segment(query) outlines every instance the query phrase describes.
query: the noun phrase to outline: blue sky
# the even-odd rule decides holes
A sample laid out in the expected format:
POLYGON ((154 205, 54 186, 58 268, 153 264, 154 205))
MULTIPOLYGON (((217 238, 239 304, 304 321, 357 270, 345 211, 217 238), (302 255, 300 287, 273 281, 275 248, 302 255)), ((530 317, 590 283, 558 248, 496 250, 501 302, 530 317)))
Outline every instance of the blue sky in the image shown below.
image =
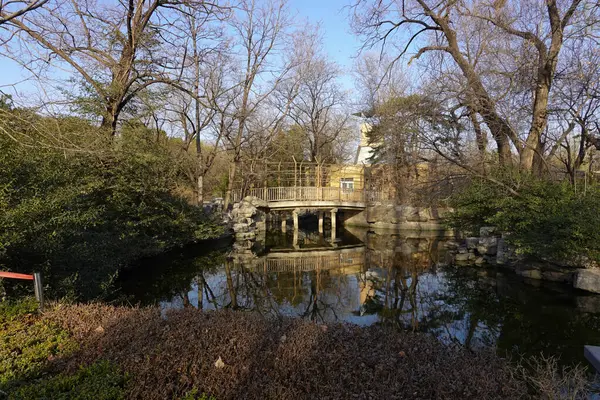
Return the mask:
MULTIPOLYGON (((323 36, 324 49, 327 54, 342 67, 346 74, 341 81, 346 89, 353 89, 352 79, 350 75, 354 61, 353 57, 357 54, 360 44, 357 38, 350 32, 349 11, 346 7, 352 0, 290 0, 289 6, 292 13, 296 14, 299 22, 307 20, 311 23, 320 23, 323 36)), ((22 81, 28 76, 16 63, 4 57, 0 57, 0 90, 7 93, 14 93, 14 89, 7 85, 22 81)), ((17 85, 17 90, 24 92, 33 92, 38 91, 28 82, 17 85)))
MULTIPOLYGON (((349 9, 344 7, 351 3, 351 0, 290 0, 290 8, 298 14, 298 18, 307 19, 312 23, 320 23, 324 39, 325 52, 335 61, 349 74, 354 62, 353 57, 355 57, 360 46, 360 41, 350 32, 349 13, 349 9)), ((348 76, 344 83, 349 89, 351 80, 348 76)))
MULTIPOLYGON (((7 93, 13 93, 13 91, 8 85, 14 84, 23 80, 27 78, 27 74, 23 73, 22 68, 17 64, 11 60, 4 57, 0 57, 0 90, 7 93)), ((18 86, 21 88, 27 87, 31 87, 31 85, 22 83, 18 86)))

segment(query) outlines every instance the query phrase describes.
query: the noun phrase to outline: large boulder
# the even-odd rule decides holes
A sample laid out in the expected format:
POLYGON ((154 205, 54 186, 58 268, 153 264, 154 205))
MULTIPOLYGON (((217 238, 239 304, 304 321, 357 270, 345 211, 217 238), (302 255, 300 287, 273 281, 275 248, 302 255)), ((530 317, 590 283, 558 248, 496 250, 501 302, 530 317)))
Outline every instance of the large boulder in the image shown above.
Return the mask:
POLYGON ((244 198, 241 202, 234 204, 231 214, 233 220, 236 221, 241 222, 245 220, 251 219, 255 221, 266 221, 266 213, 263 209, 267 207, 267 203, 263 200, 253 196, 249 196, 244 198))
POLYGON ((490 237, 494 234, 496 233, 496 227, 491 227, 487 226, 485 227, 481 227, 480 230, 480 236, 483 237, 490 237))
POLYGON ((600 293, 600 269, 581 269, 577 271, 574 282, 574 286, 575 288, 595 293, 600 293))
POLYGON ((231 220, 233 224, 233 228, 237 240, 242 241, 248 240, 251 241, 256 239, 258 233, 266 232, 266 213, 264 209, 267 205, 266 201, 254 196, 246 196, 241 202, 234 204, 231 214, 231 220))
POLYGON ((267 208, 268 206, 268 202, 255 196, 248 196, 243 199, 243 202, 248 203, 255 207, 256 208, 267 208))
POLYGON ((536 280, 540 280, 543 279, 542 272, 540 269, 533 267, 520 267, 515 270, 516 274, 522 276, 522 277, 536 280))
POLYGON ((465 239, 465 244, 467 248, 471 250, 477 248, 477 246, 479 243, 479 238, 475 237, 469 237, 465 239))
POLYGON ((396 223, 398 219, 396 213, 396 209, 393 205, 389 204, 382 204, 369 207, 366 212, 367 216, 366 217, 368 223, 385 222, 389 222, 396 223))
POLYGON ((478 239, 477 250, 481 255, 496 255, 497 251, 498 239, 495 237, 482 237, 478 239))
POLYGON ((244 220, 247 218, 251 218, 257 213, 257 208, 250 203, 242 201, 241 203, 235 204, 231 214, 234 221, 237 220, 244 220))
POLYGON ((246 223, 236 223, 233 225, 233 229, 235 233, 241 233, 248 232, 250 227, 250 225, 246 223))
POLYGON ((256 238, 257 234, 255 231, 250 231, 252 232, 239 232, 235 234, 236 241, 237 240, 253 240, 256 238))
POLYGON ((572 271, 564 270, 546 270, 542 271, 542 275, 543 279, 548 281, 564 283, 571 284, 573 281, 573 275, 572 271))
POLYGON ((414 207, 408 206, 403 207, 403 215, 407 221, 412 222, 427 222, 431 217, 429 209, 425 208, 414 207))
POLYGON ((459 253, 454 256, 454 261, 457 262, 465 262, 469 260, 471 255, 472 254, 466 253, 459 253))

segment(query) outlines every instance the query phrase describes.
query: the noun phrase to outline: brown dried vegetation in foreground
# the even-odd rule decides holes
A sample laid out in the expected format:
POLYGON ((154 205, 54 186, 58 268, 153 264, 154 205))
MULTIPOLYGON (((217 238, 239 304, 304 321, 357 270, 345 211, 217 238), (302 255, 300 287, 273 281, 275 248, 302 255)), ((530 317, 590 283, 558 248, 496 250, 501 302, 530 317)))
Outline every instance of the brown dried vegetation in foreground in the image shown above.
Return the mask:
POLYGON ((346 399, 350 398, 379 399, 474 399, 519 398, 526 395, 526 387, 512 376, 504 362, 491 354, 476 354, 456 348, 448 348, 429 336, 393 331, 380 327, 361 328, 347 325, 324 326, 297 319, 268 320, 256 314, 226 311, 204 313, 194 309, 171 311, 164 319, 157 308, 127 308, 98 305, 59 306, 43 317, 62 324, 80 344, 81 350, 71 358, 60 361, 69 371, 101 359, 111 360, 129 374, 127 398, 136 399, 170 399, 181 395, 193 388, 221 399, 346 399), (214 364, 220 357, 225 365, 220 369, 214 364))

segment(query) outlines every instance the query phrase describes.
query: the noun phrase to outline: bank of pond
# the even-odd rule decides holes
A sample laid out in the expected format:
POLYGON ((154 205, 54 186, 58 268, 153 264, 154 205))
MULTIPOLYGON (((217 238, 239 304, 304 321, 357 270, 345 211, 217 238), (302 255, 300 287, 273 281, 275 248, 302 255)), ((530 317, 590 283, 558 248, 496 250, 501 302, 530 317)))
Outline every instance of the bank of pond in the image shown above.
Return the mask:
POLYGON ((191 307, 207 310, 227 308, 256 311, 264 315, 298 317, 322 323, 347 322, 361 326, 391 325, 404 330, 429 333, 446 343, 459 343, 470 349, 493 348, 501 355, 555 355, 565 364, 583 363, 583 345, 600 343, 600 296, 578 291, 566 285, 521 278, 501 268, 483 267, 453 267, 446 243, 452 239, 433 232, 407 232, 392 234, 388 231, 377 232, 348 227, 339 231, 335 241, 314 231, 299 231, 299 239, 291 232, 283 233, 271 231, 262 239, 252 243, 253 248, 223 244, 218 249, 203 245, 191 247, 148 260, 121 275, 116 299, 134 304, 157 305, 164 310, 191 307))
MULTIPOLYGON (((358 397, 405 398, 412 389, 415 398, 519 398, 544 395, 536 383, 554 381, 552 390, 578 380, 579 389, 593 382, 592 371, 584 372, 583 345, 600 343, 600 296, 578 291, 564 284, 525 279, 499 267, 454 267, 447 243, 453 239, 434 232, 404 232, 376 231, 347 227, 334 236, 313 231, 285 232, 269 231, 255 241, 213 240, 182 248, 140 262, 121 272, 105 305, 56 306, 40 319, 66 335, 64 340, 77 348, 61 355, 61 349, 71 346, 49 338, 53 350, 50 366, 40 361, 40 372, 55 368, 67 378, 76 373, 93 378, 94 373, 77 372, 77 368, 97 368, 104 374, 127 372, 130 381, 115 379, 120 395, 129 398, 210 398, 239 398, 247 388, 247 398, 309 398, 347 398, 357 393, 358 397), (550 370, 558 371, 564 368, 571 372, 570 383, 559 382, 550 370), (169 368, 175 368, 150 385, 152 374, 165 374, 169 368), (272 383, 259 379, 261 367, 272 383), (526 377, 524 371, 535 370, 536 378, 526 377), (158 390, 154 396, 144 385, 158 390)), ((27 374, 0 381, 6 388, 19 387, 30 381, 27 374)), ((31 316, 31 328, 41 321, 31 316)))

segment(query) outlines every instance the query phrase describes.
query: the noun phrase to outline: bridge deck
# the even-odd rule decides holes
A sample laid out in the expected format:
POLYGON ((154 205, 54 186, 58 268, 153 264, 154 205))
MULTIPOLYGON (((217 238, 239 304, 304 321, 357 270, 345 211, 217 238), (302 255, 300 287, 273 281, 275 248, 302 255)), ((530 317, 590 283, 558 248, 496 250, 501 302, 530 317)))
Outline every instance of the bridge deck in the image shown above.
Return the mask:
MULTIPOLYGON (((368 202, 383 200, 383 193, 375 191, 368 191, 360 189, 351 189, 335 187, 300 187, 278 187, 254 188, 247 190, 244 196, 254 196, 266 201, 269 208, 274 209, 315 208, 333 208, 356 209, 364 209, 368 202)), ((241 201, 242 197, 242 192, 239 190, 232 192, 233 203, 241 201)))

